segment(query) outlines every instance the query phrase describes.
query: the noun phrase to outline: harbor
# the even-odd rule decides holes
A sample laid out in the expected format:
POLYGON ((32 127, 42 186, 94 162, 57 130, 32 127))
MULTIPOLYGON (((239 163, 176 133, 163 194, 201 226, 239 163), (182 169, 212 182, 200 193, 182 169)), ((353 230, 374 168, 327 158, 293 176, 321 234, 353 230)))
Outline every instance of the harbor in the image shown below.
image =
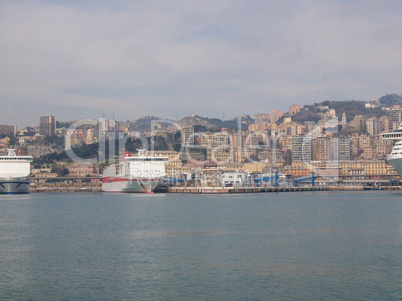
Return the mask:
MULTIPOLYGON (((275 187, 275 185, 262 187, 244 186, 231 187, 215 186, 192 186, 183 184, 158 186, 154 192, 159 193, 199 194, 222 194, 245 193, 283 192, 295 192, 318 191, 352 191, 375 190, 402 190, 402 185, 398 182, 392 181, 382 182, 380 187, 375 187, 372 183, 365 181, 358 181, 333 184, 323 184, 318 181, 313 185, 310 183, 297 186, 288 185, 275 187)), ((102 192, 102 184, 99 178, 73 178, 61 177, 59 178, 54 178, 45 182, 39 180, 35 178, 30 178, 30 192, 34 193, 39 192, 102 192)))
POLYGON ((163 187, 158 189, 154 192, 177 193, 191 193, 198 194, 196 193, 211 194, 218 194, 241 193, 251 193, 274 192, 290 192, 313 191, 320 191, 329 190, 328 187, 163 187))

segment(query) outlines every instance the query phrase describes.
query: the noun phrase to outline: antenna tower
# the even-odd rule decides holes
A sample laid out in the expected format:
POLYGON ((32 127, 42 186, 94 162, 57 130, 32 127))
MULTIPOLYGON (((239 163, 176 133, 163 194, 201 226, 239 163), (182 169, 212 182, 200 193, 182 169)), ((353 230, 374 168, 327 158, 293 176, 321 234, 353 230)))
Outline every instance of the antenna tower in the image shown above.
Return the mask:
POLYGON ((327 99, 327 83, 326 68, 326 64, 324 61, 324 68, 323 81, 324 97, 324 101, 328 100, 327 99))

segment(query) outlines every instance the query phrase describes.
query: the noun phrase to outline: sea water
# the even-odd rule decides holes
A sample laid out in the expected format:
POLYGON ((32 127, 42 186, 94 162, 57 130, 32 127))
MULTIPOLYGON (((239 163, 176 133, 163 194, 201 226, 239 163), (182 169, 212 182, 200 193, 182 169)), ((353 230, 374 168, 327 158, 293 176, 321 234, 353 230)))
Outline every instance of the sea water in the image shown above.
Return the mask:
POLYGON ((219 195, 173 194, 46 193, 0 196, 0 300, 396 300, 402 297, 402 194, 398 192, 373 191, 355 192, 302 192, 219 195))

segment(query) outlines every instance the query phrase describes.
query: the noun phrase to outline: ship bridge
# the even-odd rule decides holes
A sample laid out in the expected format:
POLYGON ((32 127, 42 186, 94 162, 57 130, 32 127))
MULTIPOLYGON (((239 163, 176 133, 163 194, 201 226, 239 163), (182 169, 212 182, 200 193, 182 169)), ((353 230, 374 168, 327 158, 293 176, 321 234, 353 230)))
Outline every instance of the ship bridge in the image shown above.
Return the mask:
POLYGON ((383 138, 383 139, 390 140, 402 140, 402 123, 401 123, 396 131, 395 131, 388 133, 383 133, 381 134, 383 138))
POLYGON ((387 133, 383 133, 381 134, 383 138, 383 139, 390 140, 402 140, 402 131, 394 131, 396 132, 387 133))

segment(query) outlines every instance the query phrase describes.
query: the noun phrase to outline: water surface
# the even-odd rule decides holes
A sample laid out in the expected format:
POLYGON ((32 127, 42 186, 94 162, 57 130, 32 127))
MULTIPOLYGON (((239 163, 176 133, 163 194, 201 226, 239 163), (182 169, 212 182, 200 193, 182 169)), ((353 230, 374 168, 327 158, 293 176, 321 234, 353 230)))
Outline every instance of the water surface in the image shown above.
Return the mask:
POLYGON ((366 192, 308 192, 217 195, 64 193, 0 196, 0 299, 12 300, 268 300, 396 300, 402 296, 402 245, 401 204, 402 194, 398 192, 370 191, 366 192))

